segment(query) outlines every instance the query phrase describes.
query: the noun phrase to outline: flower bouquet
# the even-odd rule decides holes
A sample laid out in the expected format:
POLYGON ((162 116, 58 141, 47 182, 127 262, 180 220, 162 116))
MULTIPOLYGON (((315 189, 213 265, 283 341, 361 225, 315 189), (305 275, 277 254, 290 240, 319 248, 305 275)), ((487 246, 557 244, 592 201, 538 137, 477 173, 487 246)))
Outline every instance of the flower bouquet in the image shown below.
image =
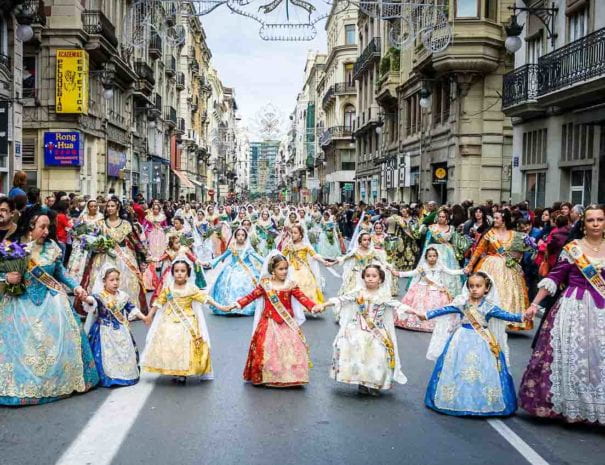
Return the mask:
MULTIPOLYGON (((23 276, 26 272, 28 268, 29 254, 30 252, 27 245, 19 242, 5 242, 0 245, 0 272, 4 273, 13 272, 18 272, 23 276)), ((23 294, 26 288, 25 284, 22 280, 19 284, 13 284, 5 283, 2 290, 3 293, 13 296, 18 296, 23 294)))
POLYGON ((326 236, 328 241, 330 245, 334 245, 334 232, 332 229, 328 229, 324 232, 326 232, 326 236))
POLYGON ((309 240, 311 243, 312 244, 317 244, 318 240, 318 236, 317 232, 313 231, 310 231, 308 235, 309 236, 309 240))
POLYGON ((85 249, 93 253, 100 254, 106 254, 113 258, 117 258, 114 249, 116 244, 114 240, 108 237, 101 235, 95 236, 87 235, 82 237, 83 244, 85 249))
POLYGON ((192 247, 194 243, 194 241, 193 237, 183 234, 182 234, 179 239, 179 243, 183 246, 188 247, 192 247))

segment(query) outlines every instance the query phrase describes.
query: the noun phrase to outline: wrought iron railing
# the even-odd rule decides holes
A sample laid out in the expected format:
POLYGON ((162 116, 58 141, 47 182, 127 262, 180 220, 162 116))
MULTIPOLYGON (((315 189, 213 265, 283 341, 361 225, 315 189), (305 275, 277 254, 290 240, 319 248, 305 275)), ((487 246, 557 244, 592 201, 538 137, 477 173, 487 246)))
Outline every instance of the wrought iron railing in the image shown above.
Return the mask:
POLYGON ((353 73, 356 78, 365 70, 368 64, 380 58, 381 46, 380 37, 374 37, 369 43, 364 50, 357 60, 354 66, 354 71, 353 73))
POLYGON ((184 89, 185 85, 185 77, 184 73, 179 71, 176 76, 176 88, 181 90, 184 89))
POLYGON ((171 55, 167 57, 165 70, 166 74, 170 76, 174 76, 176 72, 176 58, 172 55, 171 55))
POLYGON ((138 76, 142 79, 147 80, 151 85, 155 84, 155 81, 153 69, 144 61, 135 61, 135 71, 138 76))
POLYGON ((504 75, 503 80, 503 86, 502 105, 504 109, 521 103, 537 99, 538 95, 538 75, 539 65, 535 64, 527 64, 504 75))
POLYGON ((322 107, 326 107, 326 106, 330 101, 333 98, 337 95, 350 94, 356 92, 356 88, 354 84, 344 82, 342 83, 337 83, 329 87, 322 100, 322 107))
POLYGON ((162 55, 162 40, 160 36, 157 32, 152 32, 151 37, 149 43, 149 52, 150 56, 158 58, 162 55))
POLYGON ((184 118, 179 117, 178 119, 177 117, 177 128, 179 131, 184 133, 185 131, 185 122, 184 118))
POLYGON ((324 96, 322 100, 322 107, 325 108, 330 101, 334 96, 334 86, 330 86, 324 96))
POLYGON ((163 110, 162 105, 162 97, 158 94, 156 94, 155 97, 155 110, 160 112, 160 114, 161 114, 163 110))
POLYGON ((330 144, 335 138, 351 138, 353 133, 352 127, 346 126, 334 126, 326 129, 321 135, 319 141, 321 146, 326 146, 330 144))
POLYGON ((85 10, 82 14, 82 19, 85 32, 92 35, 101 35, 107 39, 115 48, 118 44, 118 40, 115 33, 115 27, 102 11, 98 10, 85 10))
POLYGON ((602 28, 552 52, 539 58, 538 62, 540 67, 539 95, 543 95, 556 90, 605 74, 605 28, 602 28))
POLYGON ((176 126, 177 120, 177 113, 175 108, 171 106, 167 106, 165 110, 165 118, 166 122, 171 123, 175 126, 176 126))

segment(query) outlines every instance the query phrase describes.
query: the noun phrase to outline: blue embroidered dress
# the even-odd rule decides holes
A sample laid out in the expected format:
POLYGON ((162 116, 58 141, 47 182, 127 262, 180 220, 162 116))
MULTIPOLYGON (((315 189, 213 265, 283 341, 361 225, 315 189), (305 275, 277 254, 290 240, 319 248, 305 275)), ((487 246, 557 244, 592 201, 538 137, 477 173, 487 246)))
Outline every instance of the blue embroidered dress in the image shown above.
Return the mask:
MULTIPOLYGON (((97 384, 99 380, 89 343, 76 315, 65 293, 51 289, 27 272, 23 278, 26 284, 26 292, 19 297, 3 296, 0 302, 0 405, 22 405, 48 403, 68 396, 74 392, 86 392, 97 384)), ((57 281, 72 290, 78 286, 77 282, 68 276, 62 264, 62 251, 55 242, 49 241, 42 244, 32 244, 31 258, 49 275, 57 281)))
MULTIPOLYGON (((221 255, 213 260, 211 263, 212 268, 216 268, 221 262, 226 262, 220 271, 210 291, 210 295, 215 302, 224 305, 230 305, 240 298, 249 294, 255 289, 258 284, 260 269, 264 260, 253 250, 251 245, 248 244, 240 248, 236 245, 232 245, 221 255)), ((226 315, 237 314, 249 316, 253 315, 255 310, 255 304, 249 304, 241 309, 235 309, 230 312, 224 312, 213 306, 210 307, 213 313, 219 315, 226 315)))
POLYGON ((447 306, 427 312, 427 320, 447 314, 459 314, 461 319, 461 324, 452 334, 437 361, 426 391, 425 406, 441 413, 458 416, 505 416, 513 414, 517 408, 516 394, 512 377, 509 372, 504 351, 500 351, 497 358, 492 352, 489 345, 472 326, 462 311, 471 312, 481 327, 486 328, 490 319, 495 318, 511 322, 521 322, 522 315, 510 313, 484 300, 477 307, 465 303, 447 306))
POLYGON ((100 381, 100 385, 104 387, 133 385, 137 383, 140 375, 138 366, 139 356, 135 341, 129 329, 129 322, 142 315, 139 309, 131 303, 127 294, 121 290, 116 294, 112 294, 106 291, 93 295, 95 303, 84 307, 89 311, 89 318, 92 322, 88 335, 100 381))

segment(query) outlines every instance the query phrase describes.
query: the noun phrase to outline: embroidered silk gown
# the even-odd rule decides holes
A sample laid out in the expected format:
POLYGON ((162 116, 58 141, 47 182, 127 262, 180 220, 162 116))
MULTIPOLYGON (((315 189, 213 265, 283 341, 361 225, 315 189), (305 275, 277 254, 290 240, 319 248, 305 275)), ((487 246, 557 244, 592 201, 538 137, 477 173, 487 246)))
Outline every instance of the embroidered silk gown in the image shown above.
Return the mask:
POLYGON ((84 274, 83 287, 88 288, 96 281, 96 275, 106 263, 120 270, 120 281, 122 289, 127 293, 131 302, 136 302, 141 310, 146 313, 148 307, 145 294, 145 290, 141 284, 142 276, 138 266, 146 261, 147 251, 137 237, 128 221, 122 220, 116 227, 110 227, 105 219, 101 224, 102 234, 112 239, 118 244, 120 252, 113 251, 113 255, 105 253, 94 254, 84 274))
POLYGON ((339 232, 337 224, 333 219, 326 221, 322 219, 320 224, 321 226, 319 234, 319 239, 316 251, 323 257, 335 258, 341 256, 341 251, 339 239, 339 232))
MULTIPOLYGON (((425 266, 416 268, 415 270, 400 273, 399 277, 412 278, 412 282, 407 292, 402 299, 403 303, 417 310, 424 312, 445 306, 451 301, 451 296, 443 283, 445 276, 459 276, 463 274, 462 269, 452 270, 437 265, 432 267, 425 263, 425 266)), ((426 320, 422 321, 416 315, 406 314, 403 320, 396 319, 395 325, 399 327, 415 331, 432 332, 435 326, 434 321, 426 320)))
POLYGON ((268 293, 272 290, 270 280, 264 279, 251 293, 237 301, 239 307, 247 306, 257 299, 264 299, 257 303, 257 314, 255 314, 255 325, 244 372, 244 379, 254 384, 262 384, 282 387, 306 384, 309 380, 309 369, 310 361, 307 346, 299 326, 304 320, 304 314, 295 315, 292 299, 296 299, 301 304, 310 311, 316 303, 305 296, 301 289, 292 282, 288 283, 286 289, 273 291, 281 304, 282 311, 286 311, 290 317, 287 323, 273 303, 268 293))
POLYGON ((148 265, 143 274, 146 290, 156 290, 159 280, 156 273, 156 268, 161 257, 165 252, 168 243, 166 235, 164 231, 167 226, 167 220, 163 213, 155 215, 151 212, 145 216, 143 225, 147 240, 149 256, 154 261, 148 265))
POLYGON ((142 315, 139 309, 129 301, 128 295, 122 291, 112 294, 104 290, 100 294, 91 296, 96 300, 93 305, 84 304, 84 308, 90 313, 87 319, 87 327, 91 323, 88 333, 88 337, 95 361, 100 380, 100 385, 104 387, 135 385, 139 379, 139 370, 138 366, 139 356, 136 344, 129 327, 129 321, 133 320, 142 315))
POLYGON ((276 238, 278 233, 271 220, 265 222, 259 219, 253 228, 254 243, 254 247, 257 253, 262 257, 267 256, 276 246, 276 238))
MULTIPOLYGON (((82 240, 82 235, 76 236, 72 230, 72 251, 67 266, 67 273, 79 283, 82 281, 86 266, 90 256, 90 252, 83 247, 82 240)), ((78 218, 75 224, 75 229, 80 230, 81 226, 79 225, 85 225, 88 232, 93 233, 99 222, 103 219, 103 215, 99 213, 93 217, 86 215, 84 215, 78 218)))
MULTIPOLYGON (((505 241, 500 243, 494 231, 490 230, 480 240, 469 262, 470 267, 476 264, 475 270, 485 272, 493 277, 495 286, 499 291, 499 296, 502 307, 510 309, 514 313, 521 313, 529 306, 528 292, 524 275, 520 262, 523 252, 528 249, 525 245, 525 234, 515 231, 509 231, 509 238, 505 241)), ((509 325, 509 328, 517 330, 532 329, 533 322, 523 322, 519 324, 509 325)))
MULTIPOLYGON (((431 225, 427 228, 422 226, 421 232, 426 231, 424 246, 420 256, 418 266, 426 266, 425 252, 427 248, 431 247, 436 249, 438 253, 438 264, 444 268, 455 270, 460 269, 453 244, 455 229, 451 226, 444 232, 440 231, 436 225, 431 225)), ((444 276, 444 284, 452 296, 459 295, 462 288, 462 279, 458 276, 444 276)))
POLYGON ((205 379, 213 379, 210 351, 210 342, 204 316, 200 304, 205 304, 208 298, 207 294, 195 286, 187 283, 182 289, 174 287, 164 289, 153 304, 158 310, 146 339, 146 343, 141 362, 142 369, 147 372, 176 376, 201 376, 205 379))
POLYGON ((452 305, 429 311, 426 315, 428 319, 450 314, 456 314, 461 323, 451 335, 437 361, 428 385, 425 397, 425 406, 441 413, 458 416, 509 416, 517 410, 517 404, 513 379, 509 372, 504 351, 500 351, 496 357, 491 350, 490 346, 476 331, 464 315, 462 309, 473 314, 476 320, 483 328, 487 328, 489 320, 493 318, 514 322, 520 322, 523 316, 505 311, 485 300, 477 306, 472 306, 457 299, 452 305))
POLYGON ((394 380, 403 385, 408 381, 401 369, 394 324, 394 320, 396 313, 400 317, 404 314, 406 307, 383 292, 371 292, 364 288, 360 288, 339 297, 329 299, 335 306, 335 311, 339 318, 340 329, 333 343, 333 355, 330 376, 338 382, 361 385, 375 389, 389 390, 394 380))
MULTIPOLYGON (((26 292, 18 297, 5 296, 0 302, 0 405, 23 405, 47 403, 66 397, 75 392, 85 392, 98 384, 99 380, 90 346, 77 316, 73 310, 66 294, 51 289, 27 272, 23 278, 26 285, 26 292)), ((62 264, 62 252, 56 243, 49 241, 41 245, 33 245, 31 256, 46 273, 71 290, 78 286, 77 282, 67 274, 62 264)))
POLYGON ((288 242, 282 250, 282 253, 290 265, 289 272, 289 278, 296 282, 305 295, 317 303, 324 303, 324 296, 322 291, 321 278, 319 271, 319 267, 314 263, 314 257, 318 255, 313 248, 308 245, 302 244, 295 244, 288 242))
MULTIPOLYGON (((236 301, 240 296, 249 294, 258 284, 259 275, 263 260, 253 249, 249 244, 240 249, 237 245, 233 244, 221 255, 213 260, 211 263, 212 268, 216 268, 219 264, 224 263, 217 276, 211 288, 210 293, 213 300, 218 303, 224 305, 229 305, 236 301)), ((210 307, 213 313, 219 315, 226 315, 237 314, 249 316, 254 315, 254 309, 252 305, 247 305, 238 310, 235 309, 230 312, 225 312, 213 306, 210 307)))
POLYGON ((388 293, 389 297, 391 294, 391 280, 389 276, 387 268, 388 266, 384 252, 372 248, 366 253, 361 252, 361 249, 357 248, 343 256, 338 258, 338 262, 343 265, 342 283, 338 295, 344 295, 349 293, 356 289, 364 287, 362 276, 362 272, 365 267, 371 264, 380 265, 387 275, 385 283, 381 287, 381 291, 388 293))
MULTIPOLYGON (((563 418, 570 422, 583 421, 605 423, 605 377, 603 373, 605 366, 605 293, 599 293, 582 273, 568 250, 574 246, 579 247, 574 240, 561 253, 558 262, 545 279, 539 283, 539 288, 545 288, 553 296, 559 287, 564 286, 559 299, 546 315, 534 349, 522 379, 519 397, 521 407, 533 415, 541 417, 563 418)), ((586 256, 601 278, 605 280, 605 260, 586 256)))

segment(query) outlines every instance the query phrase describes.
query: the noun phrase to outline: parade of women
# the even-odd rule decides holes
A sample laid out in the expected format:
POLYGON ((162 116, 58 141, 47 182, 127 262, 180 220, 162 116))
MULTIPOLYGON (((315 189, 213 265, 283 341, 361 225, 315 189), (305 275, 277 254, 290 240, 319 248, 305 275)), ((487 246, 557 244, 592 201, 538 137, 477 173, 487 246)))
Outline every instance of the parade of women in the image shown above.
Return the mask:
POLYGON ((14 408, 73 399, 94 389, 132 389, 146 372, 170 379, 174 390, 193 383, 221 383, 220 349, 214 348, 211 319, 248 320, 251 332, 241 382, 266 389, 303 390, 315 377, 325 376, 361 397, 389 403, 388 389, 412 403, 422 403, 435 414, 463 417, 509 417, 521 410, 532 416, 569 423, 605 425, 605 208, 597 205, 577 206, 559 202, 550 208, 530 210, 526 205, 495 204, 473 205, 398 204, 350 205, 296 204, 266 200, 225 204, 138 199, 134 202, 110 196, 101 202, 58 193, 51 206, 35 200, 17 212, 12 198, 0 198, 3 240, 0 251, 0 406, 14 408), (429 379, 416 378, 406 371, 411 355, 400 346, 413 335, 426 338, 428 349, 423 363, 433 367, 429 379), (330 327, 333 334, 331 358, 320 357, 305 336, 305 320, 330 327), (515 363, 526 365, 521 379, 513 378, 509 335, 532 333, 534 348, 515 363), (147 327, 145 340, 134 338, 133 327, 147 327), (328 292, 325 277, 338 281, 338 292, 328 292), (421 386, 425 397, 411 396, 410 386, 421 386))

